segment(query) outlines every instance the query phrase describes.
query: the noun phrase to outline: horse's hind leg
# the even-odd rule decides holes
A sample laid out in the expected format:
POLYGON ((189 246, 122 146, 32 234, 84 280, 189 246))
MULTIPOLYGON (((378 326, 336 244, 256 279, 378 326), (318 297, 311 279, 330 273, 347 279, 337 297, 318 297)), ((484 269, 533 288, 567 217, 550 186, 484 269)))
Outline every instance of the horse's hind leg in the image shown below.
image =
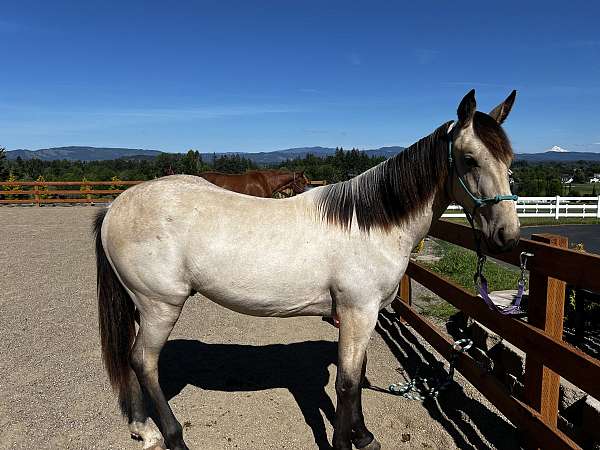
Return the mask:
POLYGON ((159 419, 166 446, 172 450, 189 450, 183 440, 182 427, 175 417, 160 387, 158 376, 158 362, 161 351, 179 317, 185 299, 176 299, 170 298, 168 302, 157 299, 142 299, 146 307, 141 307, 140 327, 131 354, 131 364, 143 391, 152 402, 159 419))
POLYGON ((344 308, 338 305, 338 313, 340 317, 340 333, 338 355, 338 369, 336 381, 337 406, 333 440, 333 446, 335 450, 350 450, 353 443, 358 449, 378 450, 380 445, 365 425, 362 411, 361 392, 361 386, 366 364, 366 348, 377 320, 378 310, 371 311, 354 308, 344 308))
POLYGON ((129 372, 128 391, 128 395, 126 399, 122 399, 121 409, 128 420, 129 428, 132 437, 138 439, 143 440, 144 449, 160 449, 164 448, 164 443, 162 435, 154 423, 149 418, 145 404, 143 392, 137 378, 135 372, 131 369, 129 372))

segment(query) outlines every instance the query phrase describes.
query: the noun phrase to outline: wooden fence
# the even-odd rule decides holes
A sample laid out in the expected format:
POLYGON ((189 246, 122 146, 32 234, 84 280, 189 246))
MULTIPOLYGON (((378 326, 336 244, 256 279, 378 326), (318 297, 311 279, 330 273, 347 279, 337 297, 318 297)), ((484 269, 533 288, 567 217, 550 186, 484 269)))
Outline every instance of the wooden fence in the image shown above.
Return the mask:
MULTIPOLYGON (((90 204, 111 202, 116 196, 124 191, 127 187, 141 183, 144 181, 75 181, 61 182, 57 181, 43 182, 36 182, 14 181, 12 182, 0 182, 0 204, 33 204, 37 205, 55 203, 86 203, 90 204), (101 188, 106 186, 110 188, 101 188)), ((327 181, 312 180, 308 183, 312 187, 327 185, 327 181)))
MULTIPOLYGON (((549 235, 537 235, 531 240, 523 239, 513 251, 493 257, 518 267, 520 253, 524 251, 535 254, 527 261, 530 271, 528 313, 528 321, 503 316, 489 309, 480 297, 474 295, 454 283, 411 261, 401 285, 398 298, 392 305, 395 311, 437 350, 444 358, 449 359, 452 353, 452 341, 410 306, 410 280, 414 279, 460 310, 524 351, 526 355, 525 374, 525 397, 524 402, 512 396, 499 380, 484 370, 467 353, 458 354, 457 369, 509 419, 527 438, 526 446, 532 448, 554 449, 581 448, 557 428, 560 376, 566 379, 595 398, 600 399, 600 361, 562 341, 566 282, 578 288, 600 292, 600 256, 568 250, 566 238, 549 235)), ((440 220, 429 232, 432 236, 472 250, 475 248, 471 229, 466 226, 440 220)))
POLYGON ((111 201, 119 194, 126 190, 121 188, 142 183, 142 181, 99 181, 33 182, 15 181, 13 182, 0 182, 0 204, 33 204, 38 205, 52 203, 106 203, 111 201))

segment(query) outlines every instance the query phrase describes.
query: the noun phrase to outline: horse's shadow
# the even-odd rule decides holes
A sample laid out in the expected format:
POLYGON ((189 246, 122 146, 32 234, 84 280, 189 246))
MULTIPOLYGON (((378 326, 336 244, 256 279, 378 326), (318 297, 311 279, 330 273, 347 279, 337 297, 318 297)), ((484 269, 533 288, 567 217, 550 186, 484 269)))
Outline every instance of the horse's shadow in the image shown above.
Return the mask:
POLYGON ((307 424, 311 427, 318 449, 331 449, 321 411, 332 424, 336 409, 324 389, 329 381, 329 365, 337 363, 337 343, 328 341, 315 341, 259 346, 231 344, 209 344, 194 340, 184 340, 180 339, 167 342, 161 354, 159 369, 161 387, 168 401, 179 393, 188 385, 193 385, 202 389, 230 392, 241 391, 253 391, 277 388, 285 388, 290 391, 298 405, 307 424))
MULTIPOLYGON (((453 384, 446 390, 441 392, 437 399, 428 399, 423 402, 423 406, 427 409, 431 417, 442 425, 454 440, 457 447, 463 449, 480 449, 489 447, 480 436, 484 436, 486 441, 498 449, 507 449, 519 448, 518 438, 514 427, 508 422, 502 419, 479 401, 468 396, 458 384, 453 384)), ((418 373, 422 376, 440 376, 444 374, 441 362, 421 344, 416 334, 400 322, 395 314, 387 311, 381 311, 376 329, 411 379, 418 373)))

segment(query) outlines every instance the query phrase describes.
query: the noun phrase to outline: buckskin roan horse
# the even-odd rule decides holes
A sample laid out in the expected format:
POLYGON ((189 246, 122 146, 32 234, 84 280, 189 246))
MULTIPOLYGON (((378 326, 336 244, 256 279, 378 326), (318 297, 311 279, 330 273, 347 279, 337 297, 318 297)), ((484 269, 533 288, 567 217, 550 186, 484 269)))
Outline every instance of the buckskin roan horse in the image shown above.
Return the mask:
POLYGON ((99 314, 102 353, 109 380, 119 396, 122 412, 128 421, 131 434, 144 440, 144 448, 186 449, 181 426, 173 414, 158 382, 158 357, 189 296, 198 293, 225 307, 247 315, 280 317, 303 316, 335 316, 340 320, 336 385, 337 405, 333 437, 333 449, 377 449, 381 446, 365 425, 361 402, 361 381, 366 371, 366 348, 381 309, 393 302, 412 250, 453 200, 472 213, 484 245, 491 253, 512 249, 519 239, 519 223, 513 201, 497 201, 477 209, 473 196, 500 198, 510 193, 508 172, 514 152, 501 126, 514 102, 515 92, 488 114, 476 112, 475 93, 470 91, 458 105, 458 121, 449 121, 399 154, 348 181, 317 188, 297 196, 281 200, 257 198, 226 191, 197 176, 173 175, 137 185, 118 196, 108 210, 100 212, 95 220, 99 314), (144 396, 154 405, 159 421, 160 431, 148 418, 144 396), (140 325, 136 335, 135 319, 140 325))
POLYGON ((273 197, 273 194, 288 188, 292 189, 295 194, 300 194, 304 191, 308 181, 303 172, 291 172, 276 170, 264 170, 260 171, 251 171, 241 174, 230 174, 218 172, 201 172, 199 176, 216 185, 231 191, 254 196, 268 198, 273 197))

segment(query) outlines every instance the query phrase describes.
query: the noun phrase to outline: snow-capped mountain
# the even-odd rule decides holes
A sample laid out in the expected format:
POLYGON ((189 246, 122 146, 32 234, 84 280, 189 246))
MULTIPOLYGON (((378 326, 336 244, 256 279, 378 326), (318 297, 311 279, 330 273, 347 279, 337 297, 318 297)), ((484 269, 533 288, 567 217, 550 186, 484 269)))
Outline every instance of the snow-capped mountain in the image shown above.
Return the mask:
POLYGON ((559 146, 554 145, 551 149, 550 149, 546 151, 552 152, 565 153, 569 152, 569 151, 559 146))

